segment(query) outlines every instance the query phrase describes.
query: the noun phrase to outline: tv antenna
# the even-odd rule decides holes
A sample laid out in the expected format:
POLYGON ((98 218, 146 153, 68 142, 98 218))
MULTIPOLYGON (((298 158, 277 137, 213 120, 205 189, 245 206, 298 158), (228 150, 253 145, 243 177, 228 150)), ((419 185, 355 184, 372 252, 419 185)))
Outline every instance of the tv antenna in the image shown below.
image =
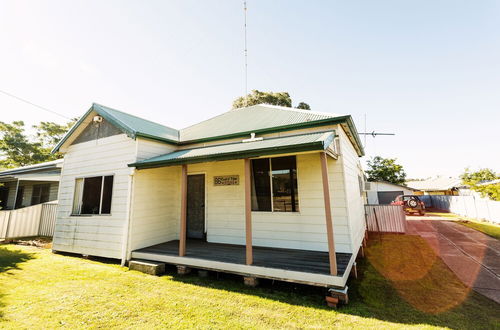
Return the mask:
POLYGON ((366 147, 366 138, 367 136, 371 136, 374 138, 377 136, 381 135, 382 136, 393 136, 396 134, 394 133, 390 133, 376 132, 374 131, 370 132, 366 132, 367 131, 366 126, 366 113, 364 116, 364 130, 365 132, 358 132, 359 135, 364 135, 364 147, 366 147))
POLYGON ((247 48, 247 2, 243 0, 244 12, 244 65, 245 85, 245 106, 248 106, 248 66, 247 59, 248 55, 247 48))

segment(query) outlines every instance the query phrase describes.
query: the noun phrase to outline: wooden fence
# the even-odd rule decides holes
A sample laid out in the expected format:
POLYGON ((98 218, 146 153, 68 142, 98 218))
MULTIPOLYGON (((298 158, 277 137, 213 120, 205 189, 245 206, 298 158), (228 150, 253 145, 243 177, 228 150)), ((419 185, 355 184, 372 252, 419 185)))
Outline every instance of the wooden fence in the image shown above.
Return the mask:
POLYGON ((365 206, 365 210, 366 222, 368 231, 377 232, 404 233, 406 233, 406 216, 402 207, 403 206, 389 205, 373 205, 369 204, 365 206))
POLYGON ((14 210, 0 211, 0 239, 35 236, 53 236, 56 217, 57 203, 49 202, 14 210))

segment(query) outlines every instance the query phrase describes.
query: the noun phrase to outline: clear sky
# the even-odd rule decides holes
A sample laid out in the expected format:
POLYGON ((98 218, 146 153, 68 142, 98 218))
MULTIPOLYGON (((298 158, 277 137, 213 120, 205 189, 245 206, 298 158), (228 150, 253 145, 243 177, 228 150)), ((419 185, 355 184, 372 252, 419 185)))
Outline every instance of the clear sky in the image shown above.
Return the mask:
MULTIPOLYGON (((364 114, 367 114, 367 131, 394 132, 394 137, 367 138, 366 154, 397 158, 412 179, 437 175, 458 175, 466 166, 500 168, 500 1, 421 0, 409 1, 332 1, 248 0, 249 89, 289 91, 295 104, 301 101, 309 103, 313 110, 353 115, 359 131, 364 131, 364 114)), ((228 110, 234 98, 244 94, 243 47, 243 1, 180 1, 0 1, 0 89, 72 117, 82 115, 95 101, 178 129, 228 110)), ((31 125, 43 120, 65 122, 60 118, 0 94, 0 121, 22 120, 31 125)))

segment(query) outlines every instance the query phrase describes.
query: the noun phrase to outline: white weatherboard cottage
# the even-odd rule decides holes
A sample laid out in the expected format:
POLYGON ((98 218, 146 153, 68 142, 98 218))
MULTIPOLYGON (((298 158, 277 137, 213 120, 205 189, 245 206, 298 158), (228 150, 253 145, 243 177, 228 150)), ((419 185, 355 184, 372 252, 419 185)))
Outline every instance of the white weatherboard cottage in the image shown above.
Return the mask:
POLYGON ((259 105, 233 110, 184 129, 177 130, 112 109, 94 104, 54 149, 65 154, 60 184, 58 213, 53 246, 53 250, 122 259, 123 263, 132 259, 143 259, 190 267, 331 287, 343 288, 363 240, 365 231, 362 171, 359 160, 363 150, 351 117, 266 105, 259 105))

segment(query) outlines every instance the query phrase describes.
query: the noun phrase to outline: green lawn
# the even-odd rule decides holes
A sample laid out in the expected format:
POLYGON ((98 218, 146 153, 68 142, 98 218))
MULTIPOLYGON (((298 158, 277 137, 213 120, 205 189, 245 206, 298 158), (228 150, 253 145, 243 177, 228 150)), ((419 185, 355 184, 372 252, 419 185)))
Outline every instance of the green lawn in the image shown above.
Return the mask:
POLYGON ((171 272, 163 277, 144 275, 113 264, 54 254, 47 250, 31 247, 11 245, 0 246, 0 328, 82 328, 86 327, 99 328, 166 328, 382 328, 422 328, 445 327, 459 329, 500 328, 499 305, 467 289, 432 252, 418 236, 386 235, 381 241, 373 240, 367 251, 367 257, 360 265, 361 279, 350 283, 350 304, 335 311, 326 307, 322 289, 286 284, 263 283, 262 287, 254 289, 243 286, 241 278, 225 275, 221 278, 200 278, 195 275, 180 277, 171 272))
POLYGON ((500 225, 490 223, 475 221, 465 220, 467 221, 459 221, 459 223, 465 226, 475 229, 484 233, 494 238, 499 239, 500 239, 500 225))

